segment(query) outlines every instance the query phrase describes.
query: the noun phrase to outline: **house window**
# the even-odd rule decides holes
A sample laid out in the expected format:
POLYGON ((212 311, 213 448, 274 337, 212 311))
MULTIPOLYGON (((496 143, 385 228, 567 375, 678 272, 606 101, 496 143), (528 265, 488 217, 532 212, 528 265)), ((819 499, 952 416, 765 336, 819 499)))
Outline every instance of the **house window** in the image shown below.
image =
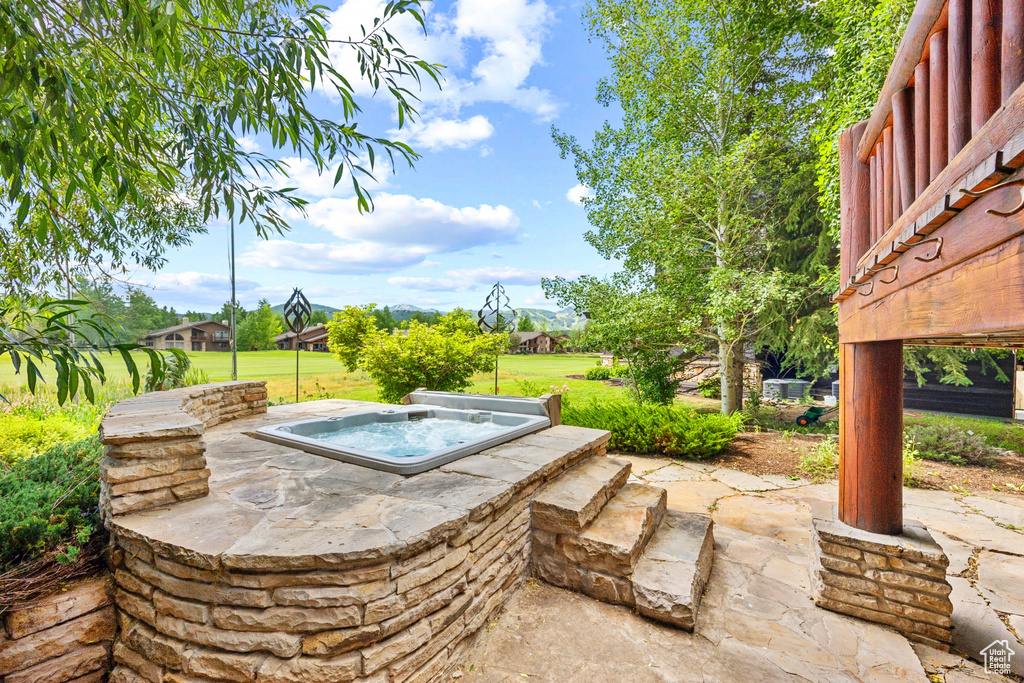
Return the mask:
POLYGON ((184 338, 181 334, 175 333, 165 335, 165 348, 175 348, 184 349, 184 338))

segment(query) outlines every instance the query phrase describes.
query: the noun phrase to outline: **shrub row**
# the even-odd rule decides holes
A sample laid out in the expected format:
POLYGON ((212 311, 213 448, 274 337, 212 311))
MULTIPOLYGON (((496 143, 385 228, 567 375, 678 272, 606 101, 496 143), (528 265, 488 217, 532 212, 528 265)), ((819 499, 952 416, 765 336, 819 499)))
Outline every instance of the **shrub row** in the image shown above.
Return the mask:
POLYGON ((742 422, 740 416, 724 416, 720 414, 701 414, 689 409, 674 406, 644 405, 622 402, 594 402, 578 404, 571 402, 563 406, 562 419, 565 424, 611 431, 608 449, 641 453, 658 453, 674 457, 696 460, 706 459, 719 453, 734 439, 742 422))
POLYGON ((607 380, 613 378, 622 378, 629 377, 629 369, 627 365, 619 364, 611 367, 601 366, 590 368, 584 373, 587 380, 607 380))

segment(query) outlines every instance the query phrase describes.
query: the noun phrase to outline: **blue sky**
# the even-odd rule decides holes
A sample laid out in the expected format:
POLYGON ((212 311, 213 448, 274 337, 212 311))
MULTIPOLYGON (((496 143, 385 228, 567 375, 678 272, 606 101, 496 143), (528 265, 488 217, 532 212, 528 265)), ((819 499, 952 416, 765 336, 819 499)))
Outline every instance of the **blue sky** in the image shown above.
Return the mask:
MULTIPOLYGON (((406 303, 445 310, 457 306, 477 309, 495 279, 506 285, 514 307, 555 307, 542 296, 540 277, 553 275, 604 274, 612 268, 582 239, 587 223, 571 159, 561 160, 549 134, 552 124, 587 141, 606 118, 618 115, 595 102, 595 85, 609 71, 602 45, 590 42, 581 20, 582 3, 535 0, 445 0, 428 4, 429 35, 424 38, 410 23, 394 29, 408 49, 429 60, 446 64, 444 88, 423 91, 419 123, 398 133, 392 109, 380 98, 361 97, 361 128, 381 134, 391 131, 423 155, 414 169, 403 166, 380 175, 381 185, 372 189, 377 211, 359 216, 347 181, 333 189, 333 172, 318 178, 307 161, 290 158, 291 184, 312 203, 307 218, 294 217, 290 234, 264 242, 246 225, 237 230, 239 301, 248 308, 261 298, 283 303, 294 286, 302 287, 311 301, 330 305, 406 303)), ((145 284, 158 303, 184 309, 213 310, 229 297, 227 228, 216 221, 191 247, 171 252, 167 265, 160 273, 135 273, 132 281, 145 284)), ((374 0, 345 0, 332 15, 332 37, 346 37, 385 3, 374 0)), ((337 105, 318 95, 314 106, 327 118, 337 105)), ((245 142, 271 153, 268 142, 258 138, 245 142)))

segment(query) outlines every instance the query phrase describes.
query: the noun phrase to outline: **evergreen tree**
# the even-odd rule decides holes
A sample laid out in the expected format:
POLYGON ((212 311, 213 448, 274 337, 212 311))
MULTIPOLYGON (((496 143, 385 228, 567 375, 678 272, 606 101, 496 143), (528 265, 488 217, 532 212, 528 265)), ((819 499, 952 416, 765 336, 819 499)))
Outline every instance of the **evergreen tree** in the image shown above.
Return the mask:
POLYGON ((517 327, 517 332, 532 332, 536 331, 536 327, 528 314, 524 313, 519 319, 517 327))

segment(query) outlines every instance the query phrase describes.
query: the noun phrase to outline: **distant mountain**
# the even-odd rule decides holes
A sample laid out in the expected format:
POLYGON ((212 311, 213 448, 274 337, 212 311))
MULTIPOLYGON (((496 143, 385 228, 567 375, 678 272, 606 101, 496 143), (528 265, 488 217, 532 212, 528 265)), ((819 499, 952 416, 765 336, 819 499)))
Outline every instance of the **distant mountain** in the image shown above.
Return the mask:
POLYGON ((565 331, 584 328, 587 320, 570 307, 554 312, 543 309, 533 308, 521 308, 516 310, 519 316, 528 315, 535 326, 539 331, 545 324, 549 331, 565 331))
MULTIPOLYGON (((554 311, 536 308, 521 308, 516 310, 519 315, 528 314, 539 331, 545 324, 548 331, 565 331, 583 328, 587 320, 570 308, 554 311)), ((433 308, 423 308, 409 304, 397 304, 389 307, 390 312, 397 322, 402 322, 409 319, 414 313, 445 313, 433 308)), ((311 306, 314 311, 325 311, 329 317, 341 309, 312 302, 311 306)), ((282 313, 284 304, 272 305, 272 311, 276 313, 282 313)), ((475 320, 476 311, 470 311, 475 320)))
MULTIPOLYGON (((329 318, 334 313, 341 310, 330 306, 319 304, 311 303, 311 307, 313 311, 323 311, 327 313, 329 318)), ((279 304, 271 307, 271 309, 274 313, 283 314, 284 304, 279 304)))

